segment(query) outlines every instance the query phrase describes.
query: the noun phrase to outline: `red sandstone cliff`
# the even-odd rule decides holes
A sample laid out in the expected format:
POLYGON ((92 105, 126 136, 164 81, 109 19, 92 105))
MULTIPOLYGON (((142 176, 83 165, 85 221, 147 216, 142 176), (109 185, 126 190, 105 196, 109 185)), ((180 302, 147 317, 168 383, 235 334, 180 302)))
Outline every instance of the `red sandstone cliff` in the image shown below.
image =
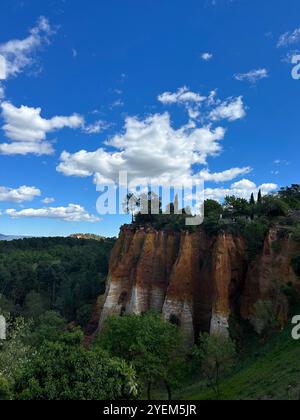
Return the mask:
POLYGON ((224 233, 213 238, 200 229, 197 233, 157 231, 150 228, 136 229, 131 226, 127 226, 122 229, 111 256, 108 284, 100 319, 100 330, 106 317, 110 314, 134 313, 139 314, 151 309, 159 310, 166 319, 181 325, 188 341, 192 341, 201 331, 220 332, 227 334, 231 313, 246 319, 251 319, 255 303, 261 300, 273 300, 277 306, 278 317, 284 323, 287 317, 287 309, 283 295, 279 300, 280 284, 287 283, 297 284, 298 280, 291 266, 291 260, 296 252, 296 247, 289 237, 279 241, 276 231, 271 231, 266 239, 263 251, 251 265, 247 261, 247 245, 243 238, 224 233), (279 242, 281 251, 275 250, 273 244, 279 242))

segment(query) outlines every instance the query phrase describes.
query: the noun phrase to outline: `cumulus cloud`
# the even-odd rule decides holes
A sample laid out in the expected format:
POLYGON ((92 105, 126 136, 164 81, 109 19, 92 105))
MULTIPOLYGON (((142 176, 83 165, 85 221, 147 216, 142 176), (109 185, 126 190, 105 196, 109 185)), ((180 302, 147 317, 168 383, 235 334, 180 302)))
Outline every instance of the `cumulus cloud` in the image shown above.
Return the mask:
POLYGON ((165 92, 158 96, 158 101, 165 105, 172 105, 176 104, 180 105, 184 105, 186 109, 191 120, 197 119, 200 115, 200 108, 202 103, 208 100, 207 97, 195 92, 191 91, 188 87, 184 86, 184 87, 178 89, 177 92, 165 92))
POLYGON ((246 116, 246 112, 242 96, 236 98, 231 98, 219 104, 216 108, 211 111, 210 116, 211 120, 215 121, 222 120, 227 120, 232 122, 245 117, 246 116))
POLYGON ((158 96, 158 99, 161 103, 170 105, 171 104, 177 104, 182 103, 180 104, 193 103, 200 103, 206 100, 206 97, 199 94, 191 91, 185 86, 186 87, 179 88, 177 92, 174 93, 170 92, 165 92, 162 94, 158 96))
POLYGON ((158 100, 165 105, 175 105, 173 104, 183 105, 188 113, 190 120, 193 121, 201 118, 202 122, 206 121, 207 123, 214 122, 219 120, 226 119, 231 122, 245 117, 246 113, 242 97, 235 98, 231 97, 224 101, 217 98, 217 91, 213 90, 208 96, 204 96, 198 93, 192 91, 186 87, 182 87, 176 92, 165 92, 158 96, 158 100))
POLYGON ((8 155, 20 154, 25 155, 30 153, 38 155, 53 153, 52 145, 46 140, 47 134, 63 128, 68 128, 72 129, 79 128, 84 126, 84 120, 81 116, 74 114, 68 117, 60 116, 56 116, 50 119, 45 119, 41 117, 41 108, 32 108, 25 106, 18 108, 9 102, 4 102, 1 104, 2 116, 5 122, 3 129, 7 138, 12 142, 0 144, 0 153, 8 155))
POLYGON ((88 213, 82 206, 74 204, 69 204, 68 207, 47 207, 40 209, 24 209, 20 211, 13 209, 7 209, 6 214, 12 218, 39 218, 58 219, 63 221, 72 222, 89 222, 93 223, 101 220, 97 217, 88 213))
POLYGON ((28 202, 33 200, 41 195, 41 191, 38 188, 34 187, 22 186, 16 189, 9 188, 2 186, 0 186, 0 202, 13 202, 17 203, 28 202))
POLYGON ((43 203, 47 205, 50 204, 54 203, 55 201, 55 199, 51 197, 47 197, 41 201, 43 202, 43 203))
POLYGON ((0 82, 0 104, 2 100, 5 96, 5 90, 2 84, 0 82))
POLYGON ((24 155, 33 154, 37 156, 46 155, 51 155, 55 152, 51 144, 47 142, 38 143, 20 142, 13 142, 11 143, 4 143, 0 144, 0 154, 8 156, 21 155, 26 156, 24 155))
POLYGON ((298 28, 291 32, 289 32, 289 31, 281 35, 278 41, 277 46, 278 48, 285 47, 298 43, 300 40, 300 28, 298 28))
POLYGON ((151 115, 144 118, 130 117, 126 119, 123 131, 105 142, 104 146, 94 151, 81 150, 75 153, 64 151, 61 155, 57 171, 67 176, 84 177, 93 177, 94 183, 101 187, 112 182, 117 183, 120 171, 127 171, 129 184, 147 185, 150 181, 153 185, 168 186, 180 186, 185 185, 191 181, 198 182, 203 180, 217 183, 231 181, 250 172, 251 167, 234 168, 218 173, 212 173, 207 169, 200 170, 198 166, 207 165, 207 158, 219 155, 222 151, 222 142, 226 133, 226 128, 218 124, 218 120, 223 119, 231 122, 244 117, 246 113, 242 97, 228 99, 224 101, 217 98, 217 90, 213 91, 205 97, 184 87, 174 93, 166 92, 158 97, 159 101, 166 105, 181 104, 189 111, 190 120, 182 126, 174 127, 169 113, 151 115), (196 114, 201 109, 201 119, 196 119, 196 114), (191 115, 191 111, 195 111, 195 120, 191 115))
POLYGON ((213 182, 217 183, 231 181, 239 176, 242 176, 251 172, 253 168, 247 167, 243 167, 245 168, 233 168, 222 172, 216 173, 212 173, 207 169, 203 169, 199 174, 200 178, 208 182, 213 182))
POLYGON ((106 143, 109 148, 115 149, 115 151, 107 151, 103 147, 93 152, 82 150, 74 154, 63 152, 57 170, 67 176, 73 176, 86 177, 94 175, 95 184, 100 184, 108 180, 117 181, 120 170, 127 171, 130 180, 144 180, 151 179, 159 185, 183 183, 192 177, 192 167, 197 164, 204 164, 208 156, 214 156, 220 153, 222 149, 220 142, 225 137, 225 129, 221 127, 212 128, 211 126, 197 127, 193 125, 187 125, 177 129, 173 128, 169 114, 165 113, 150 116, 143 120, 132 117, 126 118, 124 133, 114 137, 106 143))
POLYGON ((253 70, 247 73, 243 73, 237 74, 234 76, 236 80, 241 81, 246 81, 251 83, 255 83, 258 81, 269 77, 269 74, 267 69, 263 68, 261 69, 253 70))
POLYGON ((262 195, 268 194, 278 189, 278 185, 273 183, 265 183, 258 186, 253 182, 247 179, 242 180, 234 183, 228 188, 209 188, 205 190, 205 195, 206 199, 213 199, 218 201, 222 201, 226 196, 234 196, 242 198, 249 199, 252 193, 257 194, 261 189, 262 195))
POLYGON ((91 124, 85 125, 84 130, 87 134, 97 134, 102 132, 108 128, 109 126, 110 125, 106 122, 102 120, 99 120, 91 124))
POLYGON ((206 52, 202 54, 201 57, 204 61, 208 61, 212 60, 213 56, 214 55, 208 52, 206 52))
POLYGON ((0 56, 0 80, 5 80, 7 76, 7 67, 5 58, 1 55, 0 56))
POLYGON ((27 38, 20 40, 11 40, 6 43, 0 44, 0 80, 5 80, 18 74, 33 63, 34 59, 34 54, 36 50, 49 41, 49 37, 53 32, 47 18, 41 17, 38 21, 36 26, 30 30, 30 34, 27 38))

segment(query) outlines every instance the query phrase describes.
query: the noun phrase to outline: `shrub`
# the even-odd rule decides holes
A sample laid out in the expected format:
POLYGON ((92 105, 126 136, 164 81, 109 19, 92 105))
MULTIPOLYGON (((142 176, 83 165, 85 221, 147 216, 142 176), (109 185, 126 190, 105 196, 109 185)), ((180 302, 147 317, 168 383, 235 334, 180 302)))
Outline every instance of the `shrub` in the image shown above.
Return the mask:
POLYGON ((10 399, 12 395, 10 386, 8 380, 4 377, 0 375, 0 401, 7 400, 9 400, 10 399))
POLYGON ((202 374, 207 381, 209 387, 212 387, 216 393, 218 400, 220 396, 220 391, 219 387, 221 378, 226 374, 228 374, 234 365, 236 356, 236 347, 232 340, 224 335, 220 334, 208 335, 210 334, 202 334, 200 338, 199 346, 196 347, 194 351, 194 356, 200 365, 202 374))
POLYGON ((264 243, 269 227, 268 221, 262 218, 259 218, 252 222, 241 226, 241 233, 247 241, 248 255, 250 261, 254 259, 259 253, 263 249, 264 243))

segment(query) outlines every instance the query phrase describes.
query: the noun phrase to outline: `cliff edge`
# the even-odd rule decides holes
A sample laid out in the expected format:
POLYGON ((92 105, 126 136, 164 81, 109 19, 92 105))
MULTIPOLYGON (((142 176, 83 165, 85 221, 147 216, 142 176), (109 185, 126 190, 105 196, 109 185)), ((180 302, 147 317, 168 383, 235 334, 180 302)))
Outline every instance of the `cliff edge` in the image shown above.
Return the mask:
POLYGON ((129 313, 140 314, 152 309, 159 311, 166 320, 181 326, 187 340, 191 342, 202 332, 220 332, 227 335, 231 316, 248 320, 256 327, 257 322, 254 309, 257 302, 271 301, 274 307, 275 315, 281 326, 287 322, 289 309, 287 299, 282 290, 283 285, 292 285, 300 294, 300 283, 292 265, 293 258, 299 254, 299 247, 288 234, 283 239, 275 228, 266 237, 263 251, 251 263, 248 258, 246 241, 243 237, 226 233, 215 235, 209 235, 200 229, 193 233, 186 232, 158 231, 150 227, 139 228, 129 225, 123 227, 111 255, 107 289, 100 317, 99 330, 108 315, 129 313))

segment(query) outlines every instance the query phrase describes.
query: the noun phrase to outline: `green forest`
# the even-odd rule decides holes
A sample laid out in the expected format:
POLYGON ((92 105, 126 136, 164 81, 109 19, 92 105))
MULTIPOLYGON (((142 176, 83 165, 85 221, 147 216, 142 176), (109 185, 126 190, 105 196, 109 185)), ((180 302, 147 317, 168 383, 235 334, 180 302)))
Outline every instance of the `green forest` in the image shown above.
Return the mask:
POLYGON ((98 296, 104 293, 108 266, 109 254, 115 241, 114 239, 106 239, 101 241, 67 238, 34 238, 8 242, 0 242, 0 307, 14 316, 36 319, 45 312, 51 310, 56 311, 69 322, 74 321, 84 327, 91 317, 92 308, 98 296))

